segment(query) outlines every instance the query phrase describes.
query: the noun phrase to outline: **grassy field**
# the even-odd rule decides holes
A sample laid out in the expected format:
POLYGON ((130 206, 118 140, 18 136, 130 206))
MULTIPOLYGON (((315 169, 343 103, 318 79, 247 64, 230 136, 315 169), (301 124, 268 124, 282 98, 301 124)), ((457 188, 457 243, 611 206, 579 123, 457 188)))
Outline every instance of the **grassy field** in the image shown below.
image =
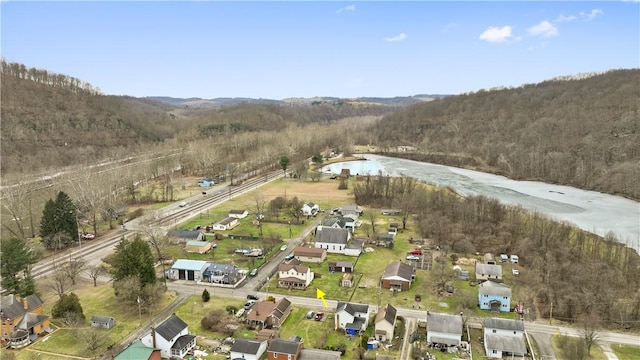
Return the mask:
POLYGON ((611 348, 616 355, 618 356, 619 360, 631 360, 640 359, 640 346, 636 347, 630 346, 624 346, 617 344, 611 344, 611 348))
MULTIPOLYGON (((583 346, 583 340, 579 338, 569 337, 559 335, 561 336, 553 336, 551 340, 552 345, 555 353, 558 358, 565 358, 562 351, 566 351, 574 346, 578 347, 583 346)), ((599 346, 597 344, 593 344, 591 348, 590 357, 587 359, 594 360, 606 360, 606 357, 599 346)))
MULTIPOLYGON (((29 347, 33 350, 91 358, 103 354, 106 346, 119 342, 141 325, 149 323, 153 315, 170 305, 178 296, 173 292, 167 292, 159 303, 147 314, 139 316, 137 307, 125 306, 115 298, 112 286, 108 284, 95 287, 88 284, 72 291, 79 297, 86 319, 80 329, 73 329, 63 328, 54 318, 53 323, 54 333, 46 337, 40 339, 29 347), (86 344, 82 339, 83 329, 90 329, 90 319, 94 315, 114 316, 117 325, 110 329, 102 329, 98 330, 102 335, 100 347, 92 351, 86 349, 86 344)), ((58 298, 52 294, 45 294, 43 297, 45 314, 51 314, 51 309, 58 298)))

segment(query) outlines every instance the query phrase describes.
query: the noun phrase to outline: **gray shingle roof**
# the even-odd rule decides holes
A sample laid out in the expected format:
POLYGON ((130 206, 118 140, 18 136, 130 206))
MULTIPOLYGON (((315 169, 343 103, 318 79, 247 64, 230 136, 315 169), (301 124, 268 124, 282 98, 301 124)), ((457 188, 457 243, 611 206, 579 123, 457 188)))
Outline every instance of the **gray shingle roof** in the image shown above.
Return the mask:
POLYGON ((316 236, 316 242, 328 243, 343 244, 347 244, 349 231, 341 228, 339 229, 327 227, 322 227, 321 230, 317 231, 316 236))
POLYGON ((519 331, 524 332, 524 324, 522 320, 518 320, 495 318, 485 318, 484 321, 484 328, 507 330, 514 331, 519 331))
POLYGON ((387 266, 382 277, 383 279, 395 276, 398 276, 408 281, 411 281, 414 269, 409 265, 401 262, 397 262, 391 264, 387 266))
POLYGON ((201 232, 200 231, 180 230, 172 230, 168 232, 167 236, 169 237, 173 237, 183 239, 196 239, 200 236, 201 232))
POLYGON ((300 343, 294 341, 282 339, 273 339, 269 345, 268 351, 273 352, 287 354, 297 354, 300 343))
POLYGON ((343 310, 353 316, 357 313, 368 313, 369 305, 367 304, 360 304, 344 302, 338 302, 337 305, 336 312, 342 311, 343 310))
POLYGON ((185 322, 174 314, 173 314, 155 328, 156 333, 161 336, 166 340, 170 341, 178 334, 188 326, 185 322))
POLYGON ((463 324, 462 317, 458 315, 454 315, 434 313, 429 312, 427 315, 427 332, 431 331, 451 334, 462 335, 463 331, 463 324))
POLYGON ((486 347, 491 350, 497 350, 504 351, 517 354, 526 354, 526 347, 522 336, 507 336, 496 334, 485 334, 486 347))
POLYGON ((476 274, 483 274, 491 276, 500 277, 502 276, 502 267, 503 266, 499 265, 476 263, 476 274))
POLYGON ((381 308, 376 316, 376 323, 384 319, 385 320, 392 325, 395 324, 397 310, 390 304, 387 304, 385 307, 381 308))
POLYGON ((187 334, 179 337, 172 346, 171 349, 181 349, 187 345, 194 339, 196 338, 194 337, 196 336, 187 334))
POLYGON ((511 297, 511 289, 505 284, 489 280, 484 282, 479 285, 479 293, 485 295, 483 294, 491 295, 506 296, 511 297))
POLYGON ((0 310, 2 311, 2 315, 9 319, 13 319, 22 315, 42 305, 43 303, 41 299, 35 294, 30 295, 25 298, 27 305, 27 309, 24 308, 22 301, 18 299, 19 298, 12 294, 11 295, 3 296, 0 300, 0 310))
POLYGON ((258 340, 243 338, 237 338, 232 347, 230 351, 234 352, 238 352, 240 353, 257 355, 259 349, 263 342, 258 340))

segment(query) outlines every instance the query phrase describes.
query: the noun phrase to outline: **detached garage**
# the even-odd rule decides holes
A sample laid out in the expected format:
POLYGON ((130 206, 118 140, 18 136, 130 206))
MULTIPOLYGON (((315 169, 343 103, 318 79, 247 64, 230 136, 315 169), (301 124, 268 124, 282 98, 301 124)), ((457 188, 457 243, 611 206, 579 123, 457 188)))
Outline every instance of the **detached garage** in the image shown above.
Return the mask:
POLYGON ((212 244, 211 242, 203 241, 191 240, 187 242, 186 247, 186 252, 193 253, 197 253, 202 254, 207 252, 212 248, 212 244))
POLYGON ((175 280, 180 280, 201 281, 203 278, 203 272, 207 269, 208 265, 207 261, 197 260, 180 259, 175 262, 169 271, 169 278, 175 280))

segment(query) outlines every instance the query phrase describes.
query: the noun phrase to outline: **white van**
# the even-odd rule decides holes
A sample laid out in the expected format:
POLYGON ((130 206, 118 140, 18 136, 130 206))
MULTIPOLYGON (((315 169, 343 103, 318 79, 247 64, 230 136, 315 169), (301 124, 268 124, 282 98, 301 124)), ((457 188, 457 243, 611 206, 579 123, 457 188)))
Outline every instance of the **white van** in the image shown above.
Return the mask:
POLYGON ((511 255, 511 258, 510 256, 511 263, 515 263, 514 264, 518 263, 519 259, 520 258, 516 255, 511 255))
POLYGON ((502 263, 506 263, 510 260, 509 259, 508 255, 504 254, 501 254, 500 257, 502 263))

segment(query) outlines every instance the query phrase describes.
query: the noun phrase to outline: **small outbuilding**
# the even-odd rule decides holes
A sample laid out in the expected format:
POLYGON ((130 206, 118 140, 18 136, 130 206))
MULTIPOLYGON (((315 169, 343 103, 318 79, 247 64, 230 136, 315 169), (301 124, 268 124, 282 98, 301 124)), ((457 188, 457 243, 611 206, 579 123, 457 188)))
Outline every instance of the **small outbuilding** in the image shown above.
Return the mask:
POLYGON ((187 242, 185 250, 189 253, 196 253, 203 254, 211 250, 212 247, 212 243, 207 241, 203 241, 191 240, 187 242))
POLYGON ((112 328, 115 324, 115 319, 112 317, 98 315, 94 315, 91 319, 91 327, 96 327, 108 329, 112 328))

